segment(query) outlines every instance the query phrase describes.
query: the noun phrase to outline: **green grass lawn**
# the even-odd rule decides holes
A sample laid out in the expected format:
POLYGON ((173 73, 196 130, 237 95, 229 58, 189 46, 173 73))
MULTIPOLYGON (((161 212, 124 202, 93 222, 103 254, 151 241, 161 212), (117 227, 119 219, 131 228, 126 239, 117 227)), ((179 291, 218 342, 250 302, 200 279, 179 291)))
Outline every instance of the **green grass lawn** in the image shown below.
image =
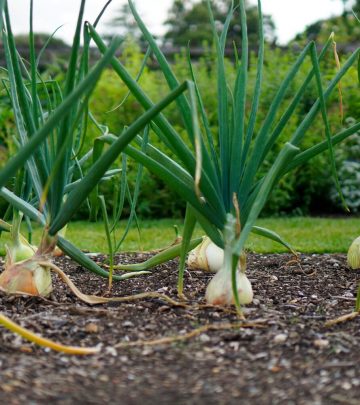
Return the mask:
MULTIPOLYGON (((304 253, 325 253, 346 252, 353 239, 360 235, 360 218, 337 219, 306 217, 295 217, 293 218, 269 218, 259 219, 257 225, 266 227, 277 232, 298 251, 304 253)), ((169 245, 175 239, 174 225, 178 226, 180 233, 182 229, 182 220, 164 219, 160 220, 153 220, 141 221, 141 236, 135 228, 131 230, 122 246, 123 251, 151 250, 169 245)), ((80 248, 95 252, 107 252, 107 247, 104 229, 102 223, 74 222, 68 226, 66 237, 80 248)), ((281 245, 253 234, 247 243, 247 249, 260 253, 281 252, 287 251, 281 245)), ((34 243, 40 239, 40 229, 34 228, 34 243)), ((120 237, 126 223, 121 221, 119 235, 120 237)), ((200 228, 196 230, 196 235, 203 235, 200 228)), ((4 233, 1 240, 2 246, 6 239, 4 233)))

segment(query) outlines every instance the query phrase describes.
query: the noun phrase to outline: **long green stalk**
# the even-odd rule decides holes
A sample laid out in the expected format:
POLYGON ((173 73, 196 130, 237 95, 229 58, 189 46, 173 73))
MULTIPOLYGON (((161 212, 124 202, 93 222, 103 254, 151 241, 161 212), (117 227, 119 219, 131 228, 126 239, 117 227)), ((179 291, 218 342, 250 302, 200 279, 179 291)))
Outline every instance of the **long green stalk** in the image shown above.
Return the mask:
MULTIPOLYGON (((154 120, 152 127, 159 137, 179 158, 183 163, 188 171, 193 175, 195 173, 196 161, 194 156, 180 136, 162 114, 159 114, 154 120)), ((145 109, 149 109, 154 105, 150 99, 133 79, 119 61, 118 59, 113 58, 111 63, 115 71, 128 87, 134 96, 145 109)), ((225 218, 224 202, 219 193, 215 188, 213 182, 209 177, 208 174, 203 172, 202 175, 201 187, 207 195, 209 204, 218 211, 218 216, 225 218)), ((100 51, 104 53, 107 48, 105 44, 91 25, 89 23, 89 28, 90 34, 100 51)))
MULTIPOLYGON (((181 242, 175 245, 163 250, 145 261, 141 263, 131 264, 119 264, 115 266, 117 270, 130 271, 142 271, 150 269, 158 265, 173 259, 180 256, 183 246, 181 242)), ((190 250, 196 247, 202 240, 202 238, 197 238, 190 241, 187 246, 186 251, 190 250)))
POLYGON ((15 156, 11 158, 1 170, 0 175, 0 187, 4 186, 10 177, 15 174, 18 169, 23 166, 29 157, 39 146, 66 115, 70 113, 73 103, 85 94, 87 94, 94 89, 94 85, 98 80, 103 69, 108 64, 120 43, 120 39, 115 39, 112 43, 108 50, 101 59, 89 73, 88 75, 56 109, 50 116, 43 126, 38 130, 34 134, 24 146, 19 150, 15 156))
POLYGON ((95 164, 91 168, 84 178, 79 183, 77 189, 70 192, 61 212, 55 218, 51 224, 49 231, 50 235, 55 235, 70 219, 106 171, 133 138, 163 109, 187 89, 188 85, 186 81, 173 91, 166 97, 153 107, 146 112, 125 130, 122 134, 95 164))

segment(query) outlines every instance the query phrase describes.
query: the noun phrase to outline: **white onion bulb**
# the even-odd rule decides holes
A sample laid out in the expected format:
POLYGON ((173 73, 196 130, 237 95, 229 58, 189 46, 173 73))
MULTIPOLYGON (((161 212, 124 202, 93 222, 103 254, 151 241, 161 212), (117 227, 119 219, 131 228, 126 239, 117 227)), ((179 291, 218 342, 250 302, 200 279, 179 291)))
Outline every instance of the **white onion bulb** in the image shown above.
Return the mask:
POLYGON ((209 238, 205 237, 203 240, 196 248, 189 252, 187 263, 189 269, 198 269, 207 271, 212 272, 216 272, 222 267, 224 259, 224 254, 223 250, 212 242, 209 238))
MULTIPOLYGON (((234 304, 234 297, 232 289, 231 273, 225 268, 220 269, 210 282, 206 290, 205 298, 208 304, 226 306, 234 304)), ((251 303, 253 299, 253 292, 251 284, 246 275, 238 269, 236 274, 237 286, 240 304, 242 305, 251 303)))
POLYGON ((353 269, 359 269, 360 267, 360 237, 359 237, 354 240, 350 246, 349 251, 348 249, 347 259, 349 266, 353 269))
POLYGON ((35 296, 41 296, 46 297, 52 292, 52 283, 50 270, 47 266, 43 265, 44 258, 34 255, 32 258, 15 263, 10 261, 12 259, 6 261, 4 270, 0 276, 0 289, 9 293, 25 294, 35 296))

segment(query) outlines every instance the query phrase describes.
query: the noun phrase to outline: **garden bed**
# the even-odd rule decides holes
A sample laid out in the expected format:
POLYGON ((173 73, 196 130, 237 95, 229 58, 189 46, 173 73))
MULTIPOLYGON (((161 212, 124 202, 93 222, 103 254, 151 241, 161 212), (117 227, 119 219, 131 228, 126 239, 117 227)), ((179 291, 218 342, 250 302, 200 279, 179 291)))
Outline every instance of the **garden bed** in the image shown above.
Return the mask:
MULTIPOLYGON (((81 357, 70 356, 35 347, 1 328, 0 337, 0 401, 7 404, 38 403, 66 404, 79 403, 93 404, 104 403, 139 404, 268 404, 272 403, 301 404, 358 404, 360 393, 360 318, 330 328, 325 326, 325 321, 352 311, 360 273, 348 270, 344 255, 302 255, 298 264, 288 255, 266 255, 248 254, 248 277, 252 282, 255 294, 254 302, 246 308, 247 328, 233 329, 229 326, 240 321, 233 312, 201 306, 206 286, 211 276, 200 272, 185 272, 185 293, 191 306, 185 308, 170 306, 157 299, 91 307, 78 301, 61 281, 55 280, 55 290, 50 299, 0 296, 0 310, 16 321, 36 332, 65 344, 91 346, 101 344, 103 350, 98 355, 81 357), (179 335, 183 338, 151 345, 142 344, 132 347, 123 347, 127 342, 146 341, 179 335), (207 324, 220 326, 223 330, 207 330, 187 340, 185 334, 207 324)), ((151 291, 163 292, 176 300, 177 261, 173 261, 155 269, 152 275, 114 284, 113 295, 123 295, 151 291)), ((57 261, 83 292, 101 294, 106 291, 107 281, 94 276, 66 258, 57 261)), ((145 254, 121 256, 123 261, 139 261, 145 258, 145 254)))

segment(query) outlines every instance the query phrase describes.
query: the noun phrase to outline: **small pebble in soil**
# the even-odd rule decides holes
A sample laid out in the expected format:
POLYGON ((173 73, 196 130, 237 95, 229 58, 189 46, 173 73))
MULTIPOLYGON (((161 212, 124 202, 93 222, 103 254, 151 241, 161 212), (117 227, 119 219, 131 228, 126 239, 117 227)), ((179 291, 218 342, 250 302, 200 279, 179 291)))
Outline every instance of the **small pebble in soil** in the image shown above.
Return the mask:
POLYGON ((287 340, 288 336, 288 335, 284 333, 279 333, 281 334, 277 334, 274 338, 274 340, 273 338, 274 343, 278 344, 282 344, 283 343, 287 340))
POLYGON ((105 348, 105 353, 108 355, 116 357, 118 353, 117 354, 117 350, 113 347, 109 346, 105 348))
POLYGON ((99 331, 99 326, 94 323, 87 323, 85 327, 85 331, 88 333, 98 333, 99 331))
POLYGON ((201 334, 199 337, 199 339, 202 343, 206 343, 210 341, 212 339, 208 336, 210 335, 205 334, 201 334))
POLYGON ((313 343, 315 347, 320 348, 318 349, 323 349, 329 346, 330 342, 326 339, 315 339, 313 343))

